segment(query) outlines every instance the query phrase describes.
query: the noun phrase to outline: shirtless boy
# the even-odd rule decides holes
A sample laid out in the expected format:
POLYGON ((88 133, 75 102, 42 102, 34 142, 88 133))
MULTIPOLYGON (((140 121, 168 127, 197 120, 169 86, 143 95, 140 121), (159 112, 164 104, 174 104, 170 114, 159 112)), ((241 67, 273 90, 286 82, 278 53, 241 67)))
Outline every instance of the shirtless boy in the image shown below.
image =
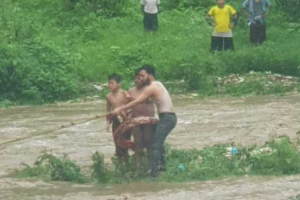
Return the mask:
MULTIPOLYGON (((120 86, 121 77, 117 74, 113 74, 108 77, 108 87, 110 91, 110 93, 106 95, 107 107, 107 112, 110 112, 122 106, 126 105, 129 101, 124 90, 121 90, 121 84, 120 86)), ((117 128, 124 120, 125 112, 125 111, 119 113, 119 115, 116 115, 112 117, 108 117, 107 120, 107 132, 111 131, 110 130, 110 126, 112 123, 112 130, 113 134, 114 132, 117 128)), ((115 142, 116 150, 116 156, 118 157, 119 163, 120 165, 121 163, 122 165, 124 158, 127 163, 128 161, 128 149, 124 149, 120 147, 117 146, 116 141, 113 142, 115 142)), ((129 133, 125 133, 124 135, 124 139, 130 140, 131 134, 129 133)))
MULTIPOLYGON (((141 163, 143 150, 145 147, 147 151, 148 161, 149 165, 150 163, 150 155, 151 141, 151 137, 154 133, 155 125, 149 124, 142 124, 144 125, 139 125, 135 127, 132 129, 132 133, 134 138, 135 148, 135 164, 137 169, 139 169, 141 163)), ((152 102, 150 101, 145 101, 145 102, 136 106, 132 108, 131 118, 146 117, 154 117, 154 106, 152 102)), ((132 100, 137 99, 144 89, 143 85, 139 77, 138 73, 136 73, 134 83, 135 83, 135 87, 131 88, 128 92, 132 100)))

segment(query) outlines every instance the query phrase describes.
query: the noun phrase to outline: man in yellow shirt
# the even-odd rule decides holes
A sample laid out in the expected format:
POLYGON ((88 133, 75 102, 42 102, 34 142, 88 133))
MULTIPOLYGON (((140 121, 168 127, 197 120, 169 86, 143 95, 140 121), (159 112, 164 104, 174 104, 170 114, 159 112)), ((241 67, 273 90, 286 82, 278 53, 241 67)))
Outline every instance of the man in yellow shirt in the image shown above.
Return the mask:
POLYGON ((225 0, 216 0, 217 4, 216 6, 212 7, 206 16, 206 21, 214 27, 214 30, 212 34, 211 43, 211 51, 216 51, 216 50, 220 51, 227 50, 234 50, 233 38, 232 29, 236 23, 237 21, 237 14, 235 10, 230 6, 229 5, 225 5, 225 0), (233 20, 233 22, 231 22, 231 17, 233 20))

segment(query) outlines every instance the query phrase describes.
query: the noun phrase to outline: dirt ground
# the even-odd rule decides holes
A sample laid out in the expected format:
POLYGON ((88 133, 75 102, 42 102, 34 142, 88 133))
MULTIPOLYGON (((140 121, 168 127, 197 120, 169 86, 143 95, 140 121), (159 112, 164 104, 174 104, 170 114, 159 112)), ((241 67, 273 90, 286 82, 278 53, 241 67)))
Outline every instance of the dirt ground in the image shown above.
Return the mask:
MULTIPOLYGON (((54 155, 68 154, 70 158, 84 168, 88 168, 92 163, 91 156, 97 150, 102 152, 105 156, 105 161, 110 164, 110 159, 115 151, 111 133, 105 132, 105 120, 101 119, 85 123, 46 135, 37 135, 37 133, 91 117, 97 114, 104 113, 105 103, 101 101, 77 103, 70 104, 66 103, 51 105, 28 107, 14 107, 0 110, 0 143, 17 137, 32 136, 27 139, 11 143, 0 145, 0 200, 29 199, 58 199, 75 200, 79 199, 104 200, 134 199, 138 200, 163 199, 196 199, 222 199, 257 200, 286 199, 300 193, 298 185, 300 176, 276 177, 241 177, 215 181, 171 184, 167 183, 154 183, 148 182, 101 186, 93 184, 85 185, 77 185, 66 183, 20 180, 7 177, 8 173, 12 170, 20 167, 20 163, 26 163, 32 165, 41 152, 51 150, 54 155)), ((167 141, 172 148, 185 149, 195 148, 199 149, 217 144, 229 143, 233 142, 237 145, 247 146, 253 144, 262 145, 272 138, 288 135, 294 143, 298 141, 297 133, 300 129, 300 94, 290 94, 285 96, 266 96, 238 98, 228 98, 200 100, 189 96, 174 96, 178 120, 177 128, 169 135, 167 141)))

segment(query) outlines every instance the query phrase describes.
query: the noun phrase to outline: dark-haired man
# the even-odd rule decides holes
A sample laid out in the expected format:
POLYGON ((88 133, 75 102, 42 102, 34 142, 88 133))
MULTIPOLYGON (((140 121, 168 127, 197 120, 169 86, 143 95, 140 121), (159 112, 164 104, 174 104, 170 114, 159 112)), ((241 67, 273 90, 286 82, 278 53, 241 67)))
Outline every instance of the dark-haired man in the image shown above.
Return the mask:
POLYGON ((151 148, 151 177, 155 176, 158 169, 159 162, 161 165, 161 170, 165 170, 165 165, 164 142, 168 135, 173 129, 176 126, 177 120, 172 101, 169 93, 161 82, 155 80, 155 71, 153 67, 148 65, 145 65, 139 69, 139 77, 141 81, 145 88, 138 98, 124 106, 115 109, 112 113, 116 115, 127 109, 132 108, 150 99, 156 104, 159 117, 159 122, 157 123, 155 131, 152 137, 151 148))

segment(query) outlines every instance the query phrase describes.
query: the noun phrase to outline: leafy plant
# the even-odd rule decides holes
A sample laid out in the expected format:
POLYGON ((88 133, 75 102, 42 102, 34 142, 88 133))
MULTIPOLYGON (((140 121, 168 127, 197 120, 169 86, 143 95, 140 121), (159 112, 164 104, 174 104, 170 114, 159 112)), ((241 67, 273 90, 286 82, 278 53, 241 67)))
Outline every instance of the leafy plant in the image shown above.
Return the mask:
POLYGON ((97 180, 100 183, 106 183, 108 182, 110 177, 109 176, 107 168, 105 167, 104 160, 104 155, 102 154, 97 151, 92 157, 93 162, 94 162, 91 168, 92 168, 92 178, 97 180))
POLYGON ((17 176, 22 177, 48 177, 53 181, 64 181, 69 182, 84 183, 86 182, 86 178, 82 175, 80 171, 80 167, 75 163, 69 160, 66 154, 63 158, 59 158, 51 154, 44 153, 43 155, 39 156, 33 167, 28 166, 30 165, 23 164, 27 167, 18 173, 17 172, 17 176))
POLYGON ((279 10, 281 10, 286 13, 289 17, 294 19, 295 20, 299 20, 300 15, 297 8, 299 8, 300 4, 300 2, 297 0, 275 0, 277 6, 279 10))

